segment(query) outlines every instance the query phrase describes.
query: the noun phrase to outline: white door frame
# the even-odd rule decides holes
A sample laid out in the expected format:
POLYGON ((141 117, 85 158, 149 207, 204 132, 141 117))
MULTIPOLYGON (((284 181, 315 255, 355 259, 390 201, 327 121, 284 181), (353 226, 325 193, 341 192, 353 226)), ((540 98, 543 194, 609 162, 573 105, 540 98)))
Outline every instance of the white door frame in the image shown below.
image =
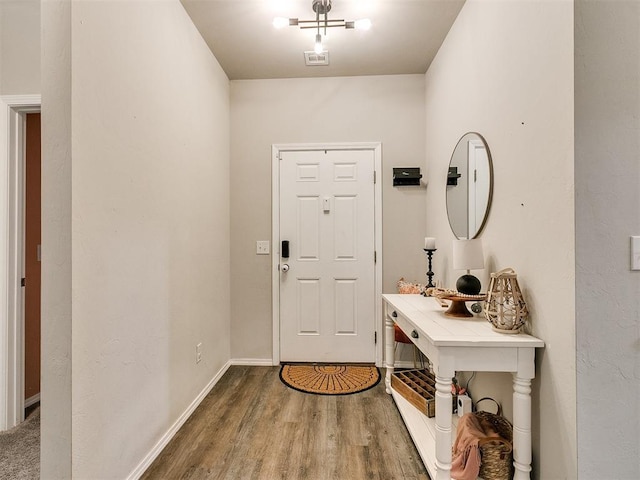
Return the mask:
POLYGON ((0 431, 11 428, 24 420, 24 296, 20 283, 24 270, 23 246, 24 238, 23 216, 25 195, 24 174, 25 114, 41 112, 41 95, 14 95, 0 97, 0 192, 7 192, 0 196, 0 303, 4 308, 0 307, 0 431))
POLYGON ((279 186, 280 170, 280 153, 286 151, 337 150, 371 150, 374 154, 374 173, 375 177, 374 192, 374 237, 376 257, 375 270, 375 291, 374 298, 375 306, 374 331, 376 332, 377 340, 375 357, 377 366, 382 366, 383 339, 382 334, 382 306, 381 302, 382 286, 382 189, 381 181, 382 155, 381 142, 361 142, 357 143, 325 143, 303 144, 272 144, 272 295, 273 343, 272 361, 273 365, 280 365, 280 305, 279 290, 280 274, 279 270, 280 258, 279 230, 280 192, 279 186))

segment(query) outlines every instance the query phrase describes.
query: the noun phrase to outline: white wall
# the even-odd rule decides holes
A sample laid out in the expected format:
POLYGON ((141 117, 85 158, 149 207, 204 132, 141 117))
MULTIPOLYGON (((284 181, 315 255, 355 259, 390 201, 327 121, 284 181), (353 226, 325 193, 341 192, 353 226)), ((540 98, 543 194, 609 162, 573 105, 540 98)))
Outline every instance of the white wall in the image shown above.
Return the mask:
POLYGON ((426 262, 422 249, 425 235, 425 190, 418 188, 392 188, 392 167, 420 166, 424 157, 424 78, 423 75, 346 77, 302 79, 231 81, 231 140, 232 162, 231 178, 232 234, 232 358, 272 359, 271 276, 271 257, 255 255, 255 241, 271 239, 271 145, 277 143, 299 143, 381 141, 383 150, 383 241, 384 245, 383 292, 395 292, 398 277, 425 282, 426 262))
POLYGON ((5 95, 28 94, 37 94, 41 93, 40 84, 40 0, 1 0, 0 8, 0 94, 5 95))
MULTIPOLYGON (((4 42, 2 38, 2 32, 4 29, 3 27, 0 31, 0 94, 2 94, 3 72, 3 46, 4 42)), ((5 9, 2 2, 0 2, 0 26, 2 26, 4 21, 4 11, 5 9)))
MULTIPOLYGON (((61 227, 54 214, 46 220, 45 230, 50 235, 62 229, 63 239, 44 259, 50 270, 64 265, 63 285, 47 293, 49 307, 62 297, 70 299, 58 336, 71 336, 70 352, 50 349, 46 364, 71 368, 72 402, 63 405, 44 403, 46 410, 72 405, 72 474, 74 478, 126 478, 219 371, 229 360, 229 81, 177 0, 147 2, 73 2, 66 31, 59 18, 48 17, 44 28, 59 27, 71 40, 71 85, 69 97, 51 104, 46 123, 72 119, 62 137, 73 139, 68 153, 58 151, 53 138, 45 136, 45 165, 61 165, 63 172, 50 172, 44 185, 49 211, 60 211, 61 227), (195 363, 195 346, 203 342, 203 362, 195 363), (51 184, 62 177, 63 189, 51 184)), ((54 433, 43 428, 43 451, 49 452, 43 462, 43 478, 56 478, 53 457, 59 449, 54 433)), ((45 51, 43 78, 47 78, 47 92, 60 88, 55 77, 48 86, 55 52, 45 51)), ((50 324, 57 320, 53 312, 48 313, 50 324)))
POLYGON ((41 351, 42 360, 41 375, 41 479, 71 479, 72 470, 71 419, 72 415, 71 390, 72 321, 71 208, 71 34, 71 3, 65 0, 56 1, 50 0, 42 4, 43 35, 42 40, 42 70, 47 74, 42 90, 42 232, 41 351))
POLYGON ((627 480, 638 478, 640 461, 640 271, 630 271, 629 236, 640 234, 640 2, 584 1, 576 2, 575 34, 576 150, 576 298, 578 425, 578 472, 581 479, 613 478, 627 480))
MULTIPOLYGON (((468 0, 426 75, 426 150, 427 174, 431 179, 427 194, 427 230, 438 238, 439 247, 436 257, 436 271, 446 272, 445 284, 452 286, 460 273, 451 269, 451 233, 446 216, 445 199, 445 179, 450 156, 459 138, 468 131, 476 131, 485 136, 492 154, 495 176, 493 202, 485 229, 481 235, 487 263, 480 276, 486 290, 489 272, 512 266, 516 271, 531 313, 532 333, 546 341, 546 348, 537 352, 537 377, 533 384, 534 478, 549 479, 576 478, 574 250, 573 145, 573 2, 521 1, 517 2, 468 0)), ((503 402, 507 415, 511 415, 511 379, 509 375, 485 374, 478 377, 470 387, 475 399, 487 394, 503 402)))

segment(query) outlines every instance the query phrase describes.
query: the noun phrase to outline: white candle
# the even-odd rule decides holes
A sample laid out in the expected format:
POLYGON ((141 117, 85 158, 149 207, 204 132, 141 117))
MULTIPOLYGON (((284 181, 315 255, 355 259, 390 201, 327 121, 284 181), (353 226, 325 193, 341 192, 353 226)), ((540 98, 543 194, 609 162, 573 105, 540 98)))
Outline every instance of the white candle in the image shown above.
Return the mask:
POLYGON ((434 250, 436 249, 435 242, 435 238, 431 237, 425 237, 424 249, 429 250, 434 250))

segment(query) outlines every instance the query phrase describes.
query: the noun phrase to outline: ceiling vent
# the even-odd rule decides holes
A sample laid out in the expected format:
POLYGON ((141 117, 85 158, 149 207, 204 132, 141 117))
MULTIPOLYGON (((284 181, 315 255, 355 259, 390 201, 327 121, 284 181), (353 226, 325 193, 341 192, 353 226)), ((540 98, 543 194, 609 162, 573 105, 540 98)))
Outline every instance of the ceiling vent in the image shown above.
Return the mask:
POLYGON ((319 54, 314 51, 304 51, 305 61, 306 66, 320 66, 329 65, 329 55, 328 51, 324 51, 319 54))

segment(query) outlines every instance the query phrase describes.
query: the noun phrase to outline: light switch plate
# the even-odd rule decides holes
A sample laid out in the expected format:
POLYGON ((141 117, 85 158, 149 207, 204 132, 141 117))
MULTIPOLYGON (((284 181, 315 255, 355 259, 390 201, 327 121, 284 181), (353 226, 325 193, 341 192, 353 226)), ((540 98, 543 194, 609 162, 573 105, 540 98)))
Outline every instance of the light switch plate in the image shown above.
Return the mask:
POLYGON ((256 254, 261 255, 268 255, 270 252, 270 242, 268 241, 257 241, 256 244, 256 254))
POLYGON ((631 270, 640 270, 640 236, 630 236, 631 242, 631 270))

